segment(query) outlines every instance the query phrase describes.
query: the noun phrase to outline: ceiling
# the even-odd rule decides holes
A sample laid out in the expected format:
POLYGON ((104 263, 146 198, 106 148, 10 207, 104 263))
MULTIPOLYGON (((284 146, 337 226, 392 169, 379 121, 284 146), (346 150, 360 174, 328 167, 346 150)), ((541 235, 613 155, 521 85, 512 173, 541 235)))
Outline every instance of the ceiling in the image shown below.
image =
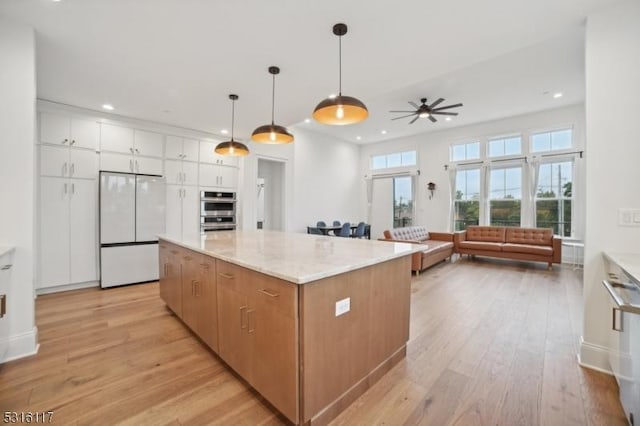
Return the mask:
POLYGON ((368 143, 576 103, 584 100, 584 18, 596 9, 607 7, 620 0, 489 0, 430 1, 344 0, 303 1, 299 0, 107 0, 1 0, 0 15, 27 23, 36 29, 38 98, 99 110, 104 102, 113 104, 117 114, 176 125, 218 134, 231 126, 230 92, 240 95, 236 105, 236 139, 247 140, 255 127, 270 122, 271 76, 267 71, 269 65, 279 65, 281 72, 276 79, 276 123, 288 126, 295 124, 356 143, 368 143), (343 37, 343 94, 360 98, 370 108, 369 120, 352 126, 325 126, 314 122, 304 123, 317 103, 338 89, 338 41, 330 29, 337 21, 349 25, 349 33, 343 37), (421 97, 447 99, 445 104, 463 102, 460 115, 449 122, 420 120, 409 126, 408 119, 391 121, 389 110, 406 109, 408 100, 418 102, 421 97), (563 98, 553 99, 552 93, 563 92, 563 98))

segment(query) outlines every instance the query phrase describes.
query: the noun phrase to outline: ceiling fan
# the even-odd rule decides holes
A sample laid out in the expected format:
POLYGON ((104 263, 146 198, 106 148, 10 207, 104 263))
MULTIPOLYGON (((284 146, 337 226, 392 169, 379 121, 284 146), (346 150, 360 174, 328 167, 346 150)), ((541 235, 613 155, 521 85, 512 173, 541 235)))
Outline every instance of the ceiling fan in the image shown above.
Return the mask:
POLYGON ((421 105, 417 105, 415 102, 409 101, 409 104, 417 110, 413 111, 389 111, 392 113, 410 113, 399 117, 391 118, 394 120, 415 116, 408 124, 412 124, 419 118, 429 118, 429 120, 435 123, 437 121, 434 115, 440 115, 457 116, 458 112, 451 112, 443 111, 452 108, 463 107, 462 103, 435 108, 444 101, 443 97, 438 99, 430 105, 427 105, 427 98, 421 98, 421 105))

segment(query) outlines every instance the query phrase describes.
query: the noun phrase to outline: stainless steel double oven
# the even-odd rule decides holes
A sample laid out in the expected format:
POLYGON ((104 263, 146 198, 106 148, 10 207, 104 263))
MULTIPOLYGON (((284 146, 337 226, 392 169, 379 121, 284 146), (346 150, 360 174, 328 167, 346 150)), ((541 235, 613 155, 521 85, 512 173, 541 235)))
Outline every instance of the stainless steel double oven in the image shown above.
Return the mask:
POLYGON ((225 230, 236 230, 236 192, 201 191, 201 204, 200 208, 201 222, 201 230, 205 232, 225 230))

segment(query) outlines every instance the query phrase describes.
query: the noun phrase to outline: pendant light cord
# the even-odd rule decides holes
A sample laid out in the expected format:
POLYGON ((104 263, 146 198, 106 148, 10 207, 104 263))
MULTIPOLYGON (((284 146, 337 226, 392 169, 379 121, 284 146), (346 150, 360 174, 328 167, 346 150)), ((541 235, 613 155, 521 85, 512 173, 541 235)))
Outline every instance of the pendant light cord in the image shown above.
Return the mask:
POLYGON ((341 42, 342 36, 339 36, 339 96, 341 96, 341 81, 342 83, 341 74, 341 42))
POLYGON ((234 118, 235 104, 235 100, 232 100, 232 125, 231 140, 233 143, 234 139, 234 118))
POLYGON ((274 124, 274 117, 275 99, 275 74, 273 74, 272 94, 272 127, 274 124))

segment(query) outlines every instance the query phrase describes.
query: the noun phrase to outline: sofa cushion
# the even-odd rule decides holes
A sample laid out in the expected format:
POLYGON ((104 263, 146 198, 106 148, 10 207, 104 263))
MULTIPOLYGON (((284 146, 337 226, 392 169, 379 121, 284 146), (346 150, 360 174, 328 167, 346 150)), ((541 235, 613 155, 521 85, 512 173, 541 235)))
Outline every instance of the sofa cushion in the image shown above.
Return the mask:
POLYGON ((505 242, 509 243, 531 245, 552 246, 553 232, 551 228, 507 228, 505 242))
POLYGON ((425 254, 429 254, 437 252, 442 251, 453 249, 454 245, 452 242, 443 241, 429 240, 422 244, 424 246, 423 253, 425 254))
POLYGON ((505 243, 502 247, 503 252, 508 252, 528 254, 533 254, 537 255, 550 256, 553 254, 553 248, 550 246, 537 245, 525 244, 519 244, 505 243))
POLYGON ((391 239, 398 240, 408 240, 417 241, 426 240, 430 237, 425 227, 421 226, 414 226, 416 227, 411 227, 395 228, 389 231, 391 239))
POLYGON ((477 250, 498 251, 496 252, 502 251, 502 247, 503 243, 499 242, 477 241, 461 241, 458 246, 463 249, 477 250))
POLYGON ((469 241, 499 242, 505 242, 505 227, 481 226, 468 226, 466 230, 466 240, 469 241))

